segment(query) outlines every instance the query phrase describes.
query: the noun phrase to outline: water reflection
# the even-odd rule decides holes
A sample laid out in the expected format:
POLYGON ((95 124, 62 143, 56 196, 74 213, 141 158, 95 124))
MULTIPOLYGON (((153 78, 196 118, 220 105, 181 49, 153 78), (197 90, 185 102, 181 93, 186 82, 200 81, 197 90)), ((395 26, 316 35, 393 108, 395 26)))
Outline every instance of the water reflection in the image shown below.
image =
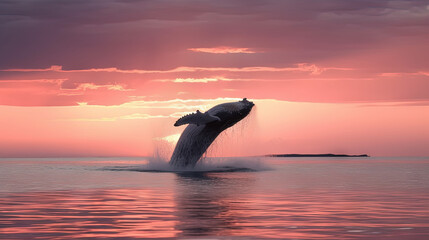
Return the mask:
POLYGON ((0 162, 0 213, 0 239, 88 239, 93 238, 152 239, 156 238, 171 239, 252 239, 356 239, 426 239, 429 234, 429 206, 428 183, 429 161, 401 161, 379 162, 373 159, 366 162, 334 159, 321 161, 305 160, 286 162, 282 160, 274 171, 255 172, 193 173, 183 174, 88 170, 87 165, 70 169, 36 160, 31 165, 0 162))
POLYGON ((174 229, 174 206, 171 200, 172 196, 165 192, 146 189, 96 189, 94 190, 70 191, 38 192, 17 193, 4 197, 0 197, 0 239, 48 239, 81 238, 110 238, 114 237, 129 238, 142 237, 146 238, 163 237, 174 237, 176 233, 174 229))
POLYGON ((243 196, 247 194, 251 188, 254 178, 251 173, 241 173, 232 175, 228 174, 202 173, 177 174, 177 183, 174 200, 176 207, 175 214, 178 220, 175 229, 179 231, 178 236, 182 237, 226 235, 232 235, 232 232, 240 228, 237 224, 243 216, 241 213, 246 211, 246 200, 243 196))

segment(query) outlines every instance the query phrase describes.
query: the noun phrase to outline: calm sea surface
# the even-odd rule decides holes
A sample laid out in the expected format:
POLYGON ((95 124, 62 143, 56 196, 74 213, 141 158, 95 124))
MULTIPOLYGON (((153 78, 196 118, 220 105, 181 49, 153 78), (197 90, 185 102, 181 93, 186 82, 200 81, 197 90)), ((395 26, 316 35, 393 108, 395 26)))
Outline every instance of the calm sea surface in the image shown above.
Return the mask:
MULTIPOLYGON (((253 171, 204 172, 192 173, 150 172, 135 171, 147 161, 136 158, 46 158, 0 159, 0 239, 34 239, 109 238, 136 239, 153 238, 176 239, 348 239, 429 239, 429 158, 372 158, 264 158, 260 160, 272 170, 265 170, 252 160, 253 171)), ((247 159, 243 158, 240 165, 245 165, 247 159)))

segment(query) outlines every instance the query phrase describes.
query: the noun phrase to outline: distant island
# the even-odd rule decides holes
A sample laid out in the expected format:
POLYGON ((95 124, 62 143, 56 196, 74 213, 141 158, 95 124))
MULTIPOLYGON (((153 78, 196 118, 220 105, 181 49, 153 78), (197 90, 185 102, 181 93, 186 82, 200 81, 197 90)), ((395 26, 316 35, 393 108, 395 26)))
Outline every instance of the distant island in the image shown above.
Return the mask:
POLYGON ((264 156, 271 157, 369 157, 369 155, 365 154, 356 155, 340 154, 333 154, 329 153, 327 154, 274 154, 266 155, 264 156))

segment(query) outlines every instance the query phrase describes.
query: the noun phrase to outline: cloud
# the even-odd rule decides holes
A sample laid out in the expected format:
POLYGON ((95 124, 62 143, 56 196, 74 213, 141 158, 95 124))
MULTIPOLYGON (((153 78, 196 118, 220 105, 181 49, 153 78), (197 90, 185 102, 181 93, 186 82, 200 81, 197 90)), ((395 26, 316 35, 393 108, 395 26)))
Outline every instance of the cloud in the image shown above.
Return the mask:
POLYGON ((217 54, 221 54, 240 53, 248 53, 246 54, 252 53, 256 53, 255 51, 251 50, 248 48, 237 48, 233 47, 221 46, 222 47, 206 48, 191 48, 187 49, 187 50, 195 52, 210 53, 217 54))
POLYGON ((62 78, 64 79, 0 79, 0 84, 3 83, 51 83, 59 85, 63 82, 67 80, 67 78, 62 78))
POLYGON ((0 81, 5 80, 0 87, 0 104, 42 106, 74 105, 78 102, 86 102, 90 105, 117 105, 128 101, 134 96, 148 100, 165 100, 177 97, 179 92, 188 92, 183 97, 193 98, 240 97, 274 97, 285 100, 302 101, 332 101, 339 102, 352 101, 422 99, 428 96, 419 89, 426 86, 422 79, 428 71, 427 59, 429 18, 427 1, 421 0, 412 1, 402 0, 356 1, 327 0, 289 1, 263 0, 259 1, 227 0, 212 1, 204 0, 163 1, 93 0, 84 1, 16 0, 0 2, 0 51, 0 81), (41 82, 30 82, 31 79, 63 79, 60 87, 55 83, 41 82), (417 75, 403 73, 422 73, 417 75))
POLYGON ((49 71, 65 73, 74 73, 97 72, 101 72, 131 74, 142 74, 165 73, 197 72, 205 71, 212 72, 216 71, 235 72, 308 72, 312 74, 319 74, 325 71, 331 70, 335 70, 344 71, 353 70, 353 68, 341 67, 324 67, 318 66, 314 64, 304 63, 298 63, 291 67, 268 67, 264 66, 244 67, 239 68, 233 67, 192 67, 186 66, 178 67, 173 69, 161 70, 155 70, 133 69, 125 70, 127 69, 119 69, 115 67, 109 68, 93 68, 83 69, 69 70, 65 70, 60 66, 54 65, 48 68, 34 69, 4 69, 0 71, 7 72, 49 72, 49 71))
POLYGON ((410 76, 429 76, 429 72, 426 72, 421 71, 417 72, 392 72, 380 73, 379 76, 384 77, 393 77, 410 76))
MULTIPOLYGON (((133 108, 160 108, 183 109, 191 109, 195 110, 208 105, 209 104, 224 102, 231 101, 239 101, 243 99, 239 98, 226 98, 215 98, 195 99, 197 98, 189 99, 178 99, 180 98, 165 100, 139 101, 133 101, 121 104, 120 106, 128 107, 133 108)), ((180 116, 188 113, 190 112, 178 112, 180 116)))
MULTIPOLYGON (((103 88, 108 90, 119 91, 132 91, 135 89, 128 89, 124 88, 124 86, 117 84, 111 85, 113 84, 101 85, 97 85, 93 83, 81 83, 74 89, 71 90, 84 90, 82 91, 91 90, 95 90, 103 88)), ((71 89, 67 89, 65 90, 69 90, 71 89)))
POLYGON ((203 83, 214 82, 219 81, 219 78, 202 78, 198 79, 192 78, 177 78, 172 82, 179 83, 203 83))
MULTIPOLYGON (((232 79, 216 76, 218 77, 213 77, 195 78, 185 78, 167 79, 160 79, 154 80, 152 81, 159 82, 164 82, 183 83, 205 83, 223 81, 235 81, 239 79, 232 79)), ((178 92, 179 96, 181 94, 187 93, 185 92, 178 92)))
POLYGON ((178 134, 174 134, 163 137, 158 137, 153 139, 156 140, 158 140, 165 141, 169 143, 173 143, 173 144, 177 142, 178 142, 179 139, 181 135, 180 133, 178 134))
POLYGON ((32 68, 27 69, 23 68, 19 69, 6 69, 0 70, 0 71, 11 72, 45 72, 49 71, 60 72, 65 72, 62 70, 62 66, 56 65, 51 65, 51 66, 47 68, 31 69, 32 68))
POLYGON ((395 101, 389 102, 377 102, 361 104, 360 103, 359 107, 403 107, 422 106, 429 106, 429 100, 427 101, 412 101, 394 102, 395 101))
MULTIPOLYGON (((120 69, 173 69, 180 66, 195 66, 202 63, 204 67, 220 66, 226 62, 229 67, 256 66, 263 62, 272 65, 287 65, 297 62, 320 62, 334 60, 341 62, 342 57, 352 57, 368 50, 384 50, 402 58, 393 58, 403 70, 417 63, 410 62, 411 56, 417 54, 419 59, 424 60, 423 52, 428 48, 425 44, 428 13, 426 1, 385 0, 373 1, 341 1, 337 0, 281 1, 264 0, 252 2, 239 0, 199 1, 187 0, 166 2, 161 0, 141 1, 92 0, 67 2, 61 1, 36 0, 32 1, 16 0, 0 2, 2 17, 0 21, 0 31, 5 37, 0 40, 0 45, 3 49, 0 59, 0 68, 36 68, 54 63, 61 65, 66 69, 107 68, 114 66, 120 69), (243 52, 254 52, 256 48, 260 54, 196 54, 188 49, 202 50, 206 52, 243 52), (415 49, 413 54, 400 46, 411 46, 415 49), (199 48, 195 46, 229 46, 224 49, 213 47, 199 48)), ((392 66, 378 60, 378 65, 392 66)), ((371 66, 371 61, 363 61, 364 65, 371 66)), ((392 59, 388 55, 382 59, 392 59)))
MULTIPOLYGON (((116 68, 100 69, 88 69, 66 70, 60 67, 40 68, 44 71, 7 71, 0 72, 0 104, 24 106, 54 106, 75 105, 79 102, 86 102, 90 105, 116 105, 136 100, 154 101, 173 100, 177 97, 188 99, 193 98, 197 99, 225 97, 230 99, 247 97, 252 98, 272 98, 289 101, 308 102, 339 102, 400 101, 416 101, 429 99, 427 91, 427 69, 416 72, 394 73, 365 72, 360 69, 335 66, 300 63, 287 67, 261 66, 236 68, 226 67, 180 67, 175 69, 155 70, 136 69, 132 70, 124 70, 116 68), (21 83, 19 77, 25 78, 21 83)), ((174 102, 169 106, 164 104, 163 107, 190 109, 189 105, 182 102, 174 102)), ((142 107, 150 108, 150 104, 142 104, 142 107)))
MULTIPOLYGON (((112 116, 100 117, 100 116, 93 118, 77 118, 59 119, 57 120, 66 121, 93 122, 110 122, 122 120, 143 120, 163 118, 179 118, 187 114, 194 112, 195 111, 189 111, 171 112, 171 110, 182 109, 184 108, 176 108, 173 104, 168 107, 158 106, 147 107, 156 110, 168 110, 172 113, 168 114, 155 114, 157 115, 146 113, 133 113, 124 115, 116 116, 112 116)), ((137 108, 130 107, 135 103, 132 102, 125 104, 114 106, 105 106, 89 105, 85 102, 78 102, 78 107, 82 108, 91 109, 96 109, 94 108, 102 109, 99 107, 104 107, 104 109, 118 109, 127 110, 125 109, 137 110, 137 108)), ((200 107, 198 109, 206 109, 208 105, 204 105, 202 106, 189 106, 190 109, 197 109, 196 107, 200 107)), ((214 101, 211 99, 207 99, 207 101, 214 101)))
MULTIPOLYGON (((88 118, 80 118, 70 119, 66 119, 64 120, 71 121, 75 121, 94 122, 98 122, 98 121, 102 122, 109 121, 128 120, 143 120, 157 118, 168 118, 171 116, 157 115, 152 115, 144 113, 134 113, 128 115, 112 117, 108 117, 88 118)), ((87 106, 87 104, 85 103, 78 103, 80 107, 81 106, 87 106)))

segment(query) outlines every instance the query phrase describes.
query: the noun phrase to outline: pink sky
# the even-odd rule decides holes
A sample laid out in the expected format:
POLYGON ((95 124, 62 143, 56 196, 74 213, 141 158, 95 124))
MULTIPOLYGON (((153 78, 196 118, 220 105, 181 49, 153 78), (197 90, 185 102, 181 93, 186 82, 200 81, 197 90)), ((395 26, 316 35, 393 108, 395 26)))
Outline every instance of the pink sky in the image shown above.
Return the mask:
POLYGON ((278 153, 339 153, 399 156, 428 156, 429 128, 429 67, 427 59, 429 52, 429 4, 425 1, 339 1, 183 1, 166 3, 162 1, 113 1, 55 2, 38 0, 0 3, 0 52, 0 157, 91 156, 150 156, 161 142, 168 142, 170 151, 183 127, 176 128, 172 125, 179 116, 198 109, 205 110, 216 104, 246 97, 258 104, 246 126, 239 126, 221 139, 212 154, 218 156, 248 155, 278 153))

